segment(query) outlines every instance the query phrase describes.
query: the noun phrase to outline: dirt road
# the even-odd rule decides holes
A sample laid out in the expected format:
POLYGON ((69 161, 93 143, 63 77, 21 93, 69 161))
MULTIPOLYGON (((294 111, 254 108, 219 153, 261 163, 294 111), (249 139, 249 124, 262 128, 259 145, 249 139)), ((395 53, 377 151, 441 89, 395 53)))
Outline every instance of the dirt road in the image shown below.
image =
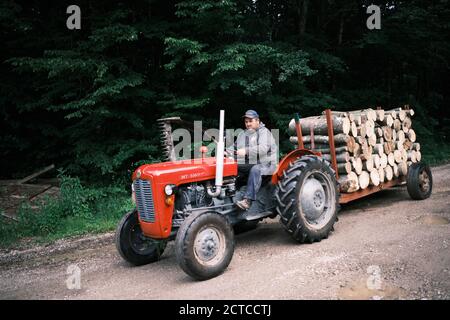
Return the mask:
POLYGON ((169 244, 160 262, 140 267, 133 267, 124 262, 118 255, 112 242, 113 234, 108 234, 75 240, 65 240, 44 248, 36 248, 19 252, 0 252, 0 299, 220 299, 450 299, 450 165, 433 168, 434 188, 431 198, 424 201, 412 201, 404 188, 384 191, 343 207, 339 215, 340 219, 329 238, 319 243, 298 245, 282 228, 277 219, 263 221, 257 229, 237 236, 235 253, 230 265, 224 274, 208 281, 200 282, 193 281, 178 267, 175 257, 173 243, 169 244), (72 281, 79 270, 80 282, 72 281))

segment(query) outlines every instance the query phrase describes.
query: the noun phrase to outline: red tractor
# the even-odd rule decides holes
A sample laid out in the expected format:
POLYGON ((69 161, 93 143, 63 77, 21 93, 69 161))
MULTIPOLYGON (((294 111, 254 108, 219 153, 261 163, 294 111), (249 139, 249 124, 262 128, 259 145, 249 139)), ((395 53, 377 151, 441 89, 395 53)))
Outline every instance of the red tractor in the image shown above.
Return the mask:
MULTIPOLYGON (((169 240, 175 240, 175 250, 178 263, 187 274, 198 280, 205 280, 221 274, 228 266, 232 258, 234 250, 234 233, 239 229, 247 229, 255 227, 258 222, 267 217, 274 218, 279 215, 282 226, 300 243, 310 243, 327 238, 337 220, 337 214, 340 202, 347 202, 340 196, 335 171, 329 162, 321 158, 321 154, 299 147, 290 153, 281 160, 275 173, 262 181, 262 186, 249 210, 243 211, 236 206, 235 202, 241 199, 247 183, 238 177, 238 165, 234 158, 224 157, 224 114, 223 109, 220 114, 219 140, 217 144, 216 157, 205 157, 189 160, 175 160, 171 135, 171 123, 182 122, 180 118, 169 118, 160 120, 166 155, 171 161, 155 164, 142 165, 132 175, 132 194, 137 207, 125 215, 118 225, 116 233, 116 246, 121 256, 127 261, 135 265, 147 264, 159 260, 169 240)), ((416 179, 425 172, 431 181, 431 173, 424 169, 415 171, 416 179)), ((421 196, 427 197, 431 191, 431 183, 429 189, 422 191, 421 196)))

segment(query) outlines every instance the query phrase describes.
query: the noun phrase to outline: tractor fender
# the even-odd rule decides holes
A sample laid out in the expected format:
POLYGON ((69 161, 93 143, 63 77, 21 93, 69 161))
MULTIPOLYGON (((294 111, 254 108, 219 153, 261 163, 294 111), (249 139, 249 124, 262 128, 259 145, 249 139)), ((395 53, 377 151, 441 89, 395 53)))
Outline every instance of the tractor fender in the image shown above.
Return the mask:
POLYGON ((279 163, 276 170, 275 171, 272 176, 271 183, 275 185, 276 184, 277 184, 284 171, 288 168, 289 164, 296 160, 297 159, 305 155, 314 155, 319 156, 323 155, 319 152, 315 152, 311 150, 307 149, 295 149, 285 156, 279 163))

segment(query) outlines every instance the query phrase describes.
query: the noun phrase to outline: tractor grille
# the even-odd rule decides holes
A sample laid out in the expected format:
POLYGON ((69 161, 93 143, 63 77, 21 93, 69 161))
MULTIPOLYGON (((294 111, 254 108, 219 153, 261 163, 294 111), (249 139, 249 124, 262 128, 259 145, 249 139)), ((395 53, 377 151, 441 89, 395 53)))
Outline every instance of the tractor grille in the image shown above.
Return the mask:
POLYGON ((134 186, 136 198, 137 209, 141 219, 145 222, 151 222, 151 223, 155 222, 155 213, 154 209, 153 196, 150 181, 138 179, 133 182, 134 186))

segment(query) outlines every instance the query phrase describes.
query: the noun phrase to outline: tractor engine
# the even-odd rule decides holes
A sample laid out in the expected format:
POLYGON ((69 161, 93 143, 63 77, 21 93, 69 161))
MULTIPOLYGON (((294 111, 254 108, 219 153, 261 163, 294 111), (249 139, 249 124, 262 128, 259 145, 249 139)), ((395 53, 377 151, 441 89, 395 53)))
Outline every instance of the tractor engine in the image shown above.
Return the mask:
POLYGON ((213 198, 207 193, 207 189, 211 184, 211 180, 203 183, 193 183, 180 186, 176 192, 174 212, 172 222, 172 227, 175 228, 179 227, 183 222, 193 211, 208 210, 208 207, 221 207, 227 204, 231 204, 236 193, 235 182, 235 178, 233 177, 224 180, 221 192, 219 196, 213 198))

